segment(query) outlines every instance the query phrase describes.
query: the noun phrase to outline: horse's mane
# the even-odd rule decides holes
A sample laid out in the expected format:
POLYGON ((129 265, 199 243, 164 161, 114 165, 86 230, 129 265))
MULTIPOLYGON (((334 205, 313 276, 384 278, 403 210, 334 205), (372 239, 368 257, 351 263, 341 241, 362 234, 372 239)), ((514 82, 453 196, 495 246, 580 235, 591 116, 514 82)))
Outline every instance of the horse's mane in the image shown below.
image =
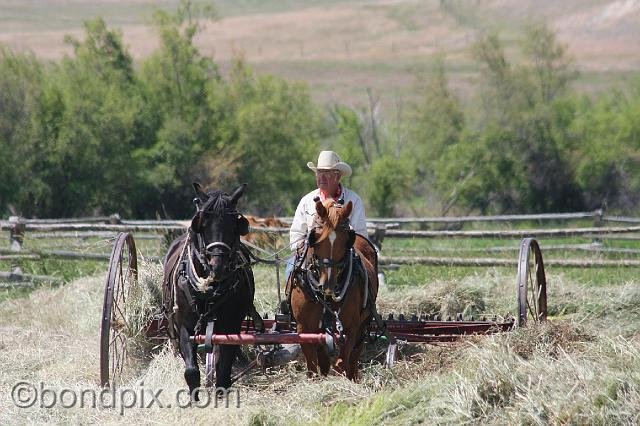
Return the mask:
POLYGON ((227 207, 228 201, 228 194, 223 191, 219 190, 212 190, 207 192, 208 199, 203 206, 201 210, 205 212, 211 213, 218 216, 222 215, 227 207))

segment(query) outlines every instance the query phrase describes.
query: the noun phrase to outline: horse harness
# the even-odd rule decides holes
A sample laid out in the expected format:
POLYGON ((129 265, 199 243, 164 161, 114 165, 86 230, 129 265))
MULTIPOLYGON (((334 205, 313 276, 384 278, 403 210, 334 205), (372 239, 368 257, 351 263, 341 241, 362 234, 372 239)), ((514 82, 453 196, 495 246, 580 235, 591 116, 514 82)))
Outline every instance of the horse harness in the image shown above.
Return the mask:
MULTIPOLYGON (((177 293, 178 287, 185 296, 192 311, 200 314, 193 333, 199 334, 204 328, 207 323, 215 320, 215 313, 228 297, 235 293, 242 282, 249 286, 249 290, 252 295, 255 291, 255 285, 251 271, 250 252, 242 243, 232 247, 223 242, 214 242, 205 246, 203 237, 198 233, 189 232, 182 249, 178 263, 174 270, 172 295, 173 299, 173 308, 169 315, 174 316, 178 309, 177 302, 177 293), (217 281, 217 285, 210 285, 215 281, 210 275, 210 268, 203 253, 211 250, 214 248, 221 248, 229 252, 230 259, 225 269, 223 277, 217 281), (204 278, 197 270, 195 262, 204 273, 204 278), (196 241, 192 241, 192 235, 196 235, 196 241)), ((257 323, 260 318, 251 300, 248 312, 257 323)), ((170 326, 168 331, 170 338, 176 338, 175 331, 170 326)))
MULTIPOLYGON (((319 258, 314 251, 309 257, 309 248, 316 244, 311 237, 316 229, 322 226, 317 221, 310 230, 301 255, 296 258, 293 273, 296 279, 293 286, 298 285, 312 300, 323 305, 322 326, 327 332, 332 333, 334 319, 337 333, 343 338, 343 327, 339 317, 344 300, 356 278, 360 275, 364 284, 364 297, 361 310, 365 310, 372 305, 369 277, 358 252, 354 249, 353 244, 355 240, 355 232, 350 229, 348 218, 340 223, 337 229, 352 232, 354 237, 350 239, 348 251, 342 260, 337 261, 329 258, 319 258), (320 274, 323 268, 336 268, 337 283, 331 294, 327 294, 319 282, 320 274), (332 308, 337 304, 337 309, 332 308)), ((291 292, 289 290, 288 298, 290 303, 291 292)))

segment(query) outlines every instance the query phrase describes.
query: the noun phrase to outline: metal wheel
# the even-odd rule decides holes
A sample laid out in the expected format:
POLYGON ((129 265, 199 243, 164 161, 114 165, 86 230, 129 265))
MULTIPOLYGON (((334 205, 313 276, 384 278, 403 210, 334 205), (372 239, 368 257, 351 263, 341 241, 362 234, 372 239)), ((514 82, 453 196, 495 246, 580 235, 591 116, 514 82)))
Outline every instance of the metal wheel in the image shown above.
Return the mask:
POLYGON ((541 251, 539 246, 536 240, 532 238, 526 238, 521 241, 518 265, 518 316, 517 327, 525 326, 530 322, 537 324, 545 321, 547 317, 547 304, 546 279, 541 251))
POLYGON ((100 351, 100 378, 101 386, 112 386, 122 379, 127 357, 127 344, 128 330, 126 305, 129 295, 130 288, 136 283, 138 277, 136 247, 133 237, 130 233, 120 233, 116 238, 111 255, 105 287, 102 317, 101 322, 100 351))

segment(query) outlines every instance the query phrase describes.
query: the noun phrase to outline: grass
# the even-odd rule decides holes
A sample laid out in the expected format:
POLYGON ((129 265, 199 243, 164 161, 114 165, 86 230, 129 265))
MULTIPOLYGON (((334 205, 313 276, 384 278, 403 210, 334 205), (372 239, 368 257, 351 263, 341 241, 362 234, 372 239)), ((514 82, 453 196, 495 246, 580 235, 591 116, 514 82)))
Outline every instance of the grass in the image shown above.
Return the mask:
MULTIPOLYGON (((236 386, 240 396, 240 408, 141 408, 96 410, 63 407, 18 409, 6 391, 0 395, 0 422, 112 423, 116 422, 179 423, 187 414, 196 422, 212 421, 246 424, 510 424, 633 424, 640 421, 640 286, 636 269, 547 269, 550 322, 544 325, 486 337, 472 337, 449 344, 401 346, 399 362, 390 370, 383 366, 385 342, 369 345, 361 361, 362 379, 357 385, 335 374, 323 379, 307 379, 303 359, 245 376, 236 386)), ((101 263, 95 276, 71 279, 67 284, 23 290, 0 301, 0 368, 5 372, 0 379, 0 388, 9 390, 19 380, 45 383, 49 388, 86 388, 98 392, 98 342, 105 263, 101 263)), ((412 266, 386 271, 386 286, 380 290, 378 308, 381 313, 437 313, 444 316, 491 314, 502 316, 515 313, 516 268, 426 267, 412 266)), ((174 356, 167 344, 149 353, 148 343, 137 337, 132 363, 132 372, 121 388, 162 390, 162 404, 170 404, 176 392, 184 387, 182 361, 174 356)), ((128 306, 134 330, 140 330, 159 304, 158 290, 162 272, 158 262, 141 261, 139 287, 133 289, 128 306)), ((256 266, 256 304, 259 311, 273 313, 277 306, 274 268, 256 266)), ((413 241, 404 241, 406 247, 446 247, 446 241, 413 241)), ((471 240, 463 243, 470 249, 499 244, 494 241, 471 240)), ((139 247, 148 252, 160 251, 156 241, 138 240, 139 247)), ((86 250, 108 249, 108 243, 91 242, 86 250)), ((401 251, 402 241, 388 240, 390 245, 401 251)), ((80 271, 87 266, 71 262, 80 271)), ((449 240, 456 247, 460 241, 449 240)))
MULTIPOLYGON (((370 348, 367 357, 363 359, 361 383, 355 384, 335 375, 319 380, 306 380, 303 363, 299 361, 245 377, 237 387, 241 397, 241 408, 191 409, 187 413, 195 421, 221 421, 245 424, 322 423, 340 424, 475 423, 499 424, 512 423, 545 424, 569 423, 632 424, 637 421, 640 408, 640 336, 638 328, 624 336, 614 327, 600 327, 600 320, 608 319, 632 327, 638 317, 638 282, 608 286, 593 293, 567 278, 553 277, 558 283, 550 298, 553 304, 565 305, 574 301, 574 311, 545 325, 487 337, 470 338, 456 343, 402 348, 400 362, 391 370, 385 369, 372 354, 383 347, 370 348)), ((3 349, 0 353, 0 365, 5 373, 0 380, 0 386, 8 390, 18 380, 44 381, 51 388, 70 386, 97 390, 97 329, 100 313, 102 276, 75 281, 64 287, 39 289, 24 299, 5 301, 0 306, 3 349)), ((179 422, 188 411, 179 408, 127 409, 121 417, 118 409, 89 410, 80 408, 18 409, 11 403, 8 393, 2 393, 0 420, 5 423, 20 419, 32 422, 179 422)), ((488 307, 500 305, 512 289, 506 276, 493 277, 488 273, 479 280, 468 279, 456 284, 444 282, 426 286, 381 291, 382 305, 398 311, 406 309, 409 302, 416 299, 437 301, 443 294, 451 294, 451 301, 482 300, 488 307)), ((164 389, 161 401, 168 405, 171 394, 182 388, 182 362, 165 347, 144 364, 139 374, 122 385, 135 389, 141 380, 148 389, 164 389)), ((267 268, 257 268, 259 300, 266 305, 273 303, 274 295, 267 268)), ((141 279, 155 281, 160 271, 152 265, 145 265, 148 277, 141 279)))

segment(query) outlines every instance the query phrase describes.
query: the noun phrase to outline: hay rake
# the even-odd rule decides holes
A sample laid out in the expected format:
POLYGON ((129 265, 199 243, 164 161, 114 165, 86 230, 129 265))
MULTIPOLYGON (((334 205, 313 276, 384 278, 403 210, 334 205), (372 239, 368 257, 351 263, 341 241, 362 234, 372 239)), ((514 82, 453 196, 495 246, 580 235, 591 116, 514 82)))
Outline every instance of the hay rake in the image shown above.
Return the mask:
MULTIPOLYGON (((483 335, 506 331, 532 323, 540 323, 547 319, 546 279, 541 251, 536 239, 526 238, 521 241, 518 262, 517 285, 517 316, 509 315, 502 317, 464 318, 462 314, 446 318, 426 314, 396 315, 390 314, 385 318, 371 321, 370 338, 384 336, 388 342, 386 360, 387 365, 393 365, 397 356, 398 342, 417 343, 452 342, 466 335, 483 335)), ((168 339, 167 329, 168 323, 163 314, 156 314, 150 317, 143 330, 136 330, 129 320, 127 305, 131 288, 136 285, 138 277, 137 258, 134 237, 129 233, 121 233, 116 238, 111 255, 105 286, 100 338, 100 381, 102 386, 113 386, 122 380, 128 362, 129 338, 143 332, 147 341, 161 343, 168 339)), ((271 319, 266 314, 263 320, 265 332, 260 332, 252 320, 245 320, 241 334, 213 334, 212 330, 203 335, 191 336, 192 340, 205 355, 205 378, 207 385, 212 385, 214 378, 217 345, 252 345, 271 346, 271 349, 259 352, 257 357, 240 375, 255 366, 264 368, 283 364, 296 358, 299 352, 299 343, 325 344, 331 352, 339 341, 339 337, 325 333, 297 334, 295 325, 290 316, 276 313, 271 319)))

